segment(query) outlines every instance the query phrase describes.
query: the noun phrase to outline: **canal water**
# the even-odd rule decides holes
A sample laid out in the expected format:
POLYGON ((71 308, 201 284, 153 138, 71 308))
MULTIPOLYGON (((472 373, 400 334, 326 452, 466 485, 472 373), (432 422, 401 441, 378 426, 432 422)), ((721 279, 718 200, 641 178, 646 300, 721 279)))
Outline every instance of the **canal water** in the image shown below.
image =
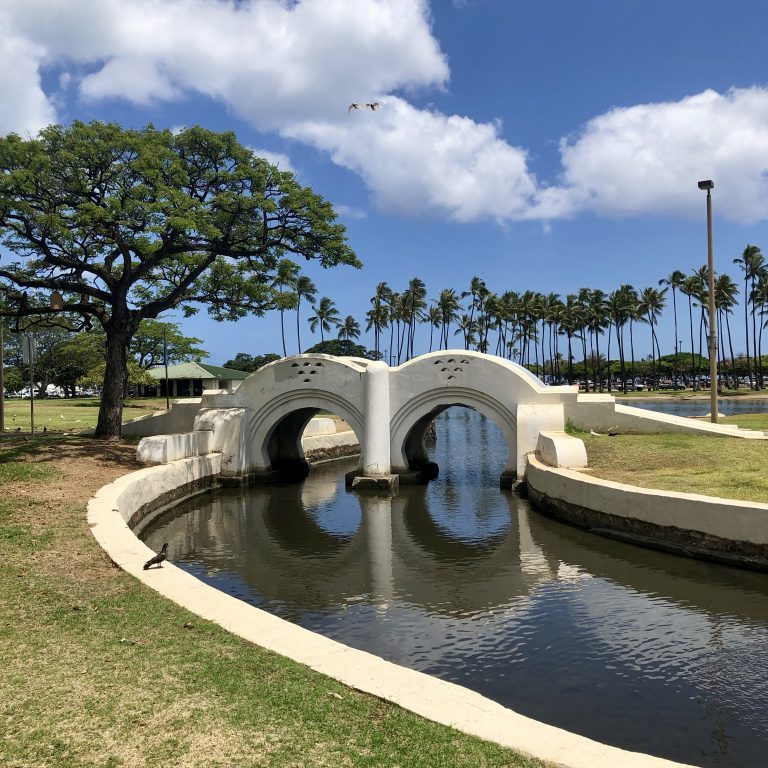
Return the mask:
POLYGON ((702 766, 762 768, 768 764, 768 576, 668 555, 601 538, 544 518, 517 496, 497 488, 508 450, 496 426, 473 410, 452 407, 437 419, 437 439, 430 456, 440 465, 440 477, 425 487, 403 487, 395 498, 356 495, 344 489, 344 473, 357 462, 333 463, 314 468, 304 484, 208 492, 184 501, 145 530, 141 537, 155 550, 168 540, 171 561, 218 589, 297 624, 392 661, 471 688, 523 714, 606 743, 702 766))
MULTIPOLYGON (((622 404, 685 417, 703 417, 710 414, 710 402, 708 398, 674 399, 630 398, 623 399, 617 396, 616 400, 622 404)), ((768 399, 762 398, 749 399, 745 398, 718 398, 718 412, 729 417, 743 414, 768 413, 768 399)))

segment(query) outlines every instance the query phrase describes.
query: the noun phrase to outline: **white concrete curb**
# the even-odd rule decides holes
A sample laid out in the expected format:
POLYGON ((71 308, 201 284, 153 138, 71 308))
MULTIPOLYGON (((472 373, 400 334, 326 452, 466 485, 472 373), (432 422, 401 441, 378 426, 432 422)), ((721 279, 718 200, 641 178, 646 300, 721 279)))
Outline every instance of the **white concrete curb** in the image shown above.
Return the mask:
POLYGON ((132 532, 127 523, 142 507, 182 486, 198 482, 218 474, 221 460, 220 454, 189 458, 133 472, 100 489, 88 505, 88 522, 95 537, 116 564, 167 598, 243 638, 294 660, 357 689, 393 702, 428 719, 567 768, 671 768, 683 764, 611 747, 525 717, 469 689, 397 665, 366 652, 354 649, 283 620, 210 587, 179 568, 167 563, 162 568, 144 571, 142 565, 153 554, 132 532))
POLYGON ((768 504, 720 498, 695 494, 638 487, 602 479, 576 470, 549 466, 530 453, 525 477, 530 488, 549 498, 601 513, 651 524, 660 528, 671 527, 703 534, 734 542, 745 542, 759 546, 768 546, 768 504))

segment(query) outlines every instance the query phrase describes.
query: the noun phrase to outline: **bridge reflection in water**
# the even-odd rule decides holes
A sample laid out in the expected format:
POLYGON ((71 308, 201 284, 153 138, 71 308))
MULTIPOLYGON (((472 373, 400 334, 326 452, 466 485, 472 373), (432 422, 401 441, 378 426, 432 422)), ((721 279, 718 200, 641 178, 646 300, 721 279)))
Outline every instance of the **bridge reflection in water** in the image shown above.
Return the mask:
POLYGON ((384 657, 473 688, 525 714, 608 743, 704 766, 763 766, 768 749, 768 577, 679 558, 596 537, 537 515, 520 497, 498 490, 497 479, 506 459, 504 443, 494 425, 473 411, 453 408, 438 418, 438 441, 431 454, 441 466, 441 478, 427 486, 404 487, 396 497, 359 496, 344 491, 344 472, 355 464, 338 463, 316 468, 304 484, 264 487, 242 493, 223 489, 188 500, 144 532, 150 547, 169 540, 172 560, 223 590, 299 624, 384 657))

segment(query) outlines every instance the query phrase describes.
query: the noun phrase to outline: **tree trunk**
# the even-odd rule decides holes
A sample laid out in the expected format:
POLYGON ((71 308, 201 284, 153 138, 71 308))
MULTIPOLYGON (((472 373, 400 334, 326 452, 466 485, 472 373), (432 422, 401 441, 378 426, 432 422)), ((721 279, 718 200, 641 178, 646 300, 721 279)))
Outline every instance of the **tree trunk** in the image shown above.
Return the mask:
POLYGON ((752 388, 752 373, 750 357, 749 338, 749 330, 748 313, 749 299, 747 273, 747 266, 745 262, 744 268, 745 272, 744 297, 745 336, 747 367, 747 374, 749 381, 749 387, 752 388))
POLYGON ((760 374, 758 358, 757 341, 755 294, 755 278, 753 277, 751 281, 751 287, 752 307, 751 311, 752 319, 753 362, 755 373, 755 390, 758 390, 762 388, 762 381, 760 374))
POLYGON ((738 389, 739 387, 738 374, 736 370, 732 341, 729 319, 729 314, 726 310, 725 315, 725 320, 728 338, 728 342, 730 354, 730 364, 732 375, 733 375, 735 388, 738 389))
POLYGON ((106 342, 106 366, 97 425, 94 436, 98 439, 115 440, 121 437, 123 398, 128 379, 127 362, 130 333, 127 326, 107 329, 106 342))

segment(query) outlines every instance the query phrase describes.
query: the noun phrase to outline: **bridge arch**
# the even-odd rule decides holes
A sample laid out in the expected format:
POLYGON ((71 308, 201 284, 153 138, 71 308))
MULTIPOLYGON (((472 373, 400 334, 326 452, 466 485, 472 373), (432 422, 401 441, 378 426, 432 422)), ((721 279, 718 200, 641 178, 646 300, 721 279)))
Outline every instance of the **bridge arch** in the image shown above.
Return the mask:
POLYGON ((422 439, 429 422, 441 411, 456 404, 473 408, 494 422, 504 436, 509 449, 508 462, 502 477, 509 480, 523 471, 525 453, 535 450, 538 431, 548 429, 562 430, 564 426, 563 402, 577 397, 576 387, 548 387, 525 368, 503 358, 467 350, 447 350, 422 355, 391 371, 396 383, 391 389, 390 404, 390 453, 393 472, 408 472, 427 461, 422 439))
POLYGON ((321 410, 336 414, 347 422, 362 443, 365 427, 364 415, 353 404, 337 393, 312 389, 308 390, 295 390, 272 399, 262 405, 252 416, 249 424, 251 453, 256 467, 268 471, 274 469, 292 476, 306 474, 306 464, 301 443, 302 433, 311 419, 321 410))
POLYGON ((306 471, 300 437, 310 418, 322 409, 339 415, 352 427, 362 448, 360 474, 370 478, 388 478, 394 473, 407 473, 427 460, 422 440, 426 428, 437 413, 456 404, 473 408, 493 421, 505 437, 509 452, 504 484, 523 472, 526 452, 535 450, 539 431, 564 429, 564 404, 577 399, 577 387, 548 387, 522 366, 492 355, 463 350, 449 350, 425 354, 393 369, 381 362, 317 354, 292 356, 273 362, 248 377, 233 394, 204 394, 202 410, 196 419, 196 428, 213 430, 215 450, 222 451, 222 475, 239 477, 293 467, 299 475, 306 471))
POLYGON ((424 447, 424 434, 432 420, 443 411, 454 406, 462 406, 472 408, 492 420, 502 433, 508 446, 508 457, 505 471, 516 472, 517 414, 504 404, 482 392, 462 387, 446 387, 440 390, 427 391, 405 403, 391 419, 391 459, 393 472, 404 473, 419 469, 428 461, 424 447))

